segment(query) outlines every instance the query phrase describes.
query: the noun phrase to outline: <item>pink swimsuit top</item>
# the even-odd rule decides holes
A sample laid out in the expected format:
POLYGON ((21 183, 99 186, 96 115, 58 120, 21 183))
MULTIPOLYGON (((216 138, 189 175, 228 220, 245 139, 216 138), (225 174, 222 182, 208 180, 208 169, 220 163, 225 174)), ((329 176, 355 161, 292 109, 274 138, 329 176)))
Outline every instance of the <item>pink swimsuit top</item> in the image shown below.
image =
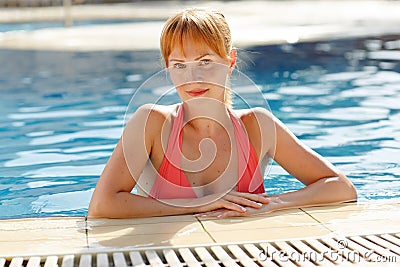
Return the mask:
MULTIPOLYGON (((150 192, 149 197, 160 199, 196 198, 197 197, 182 169, 179 168, 181 157, 182 137, 183 115, 183 104, 178 109, 178 113, 173 123, 172 129, 169 137, 167 149, 156 179, 154 184, 150 192)), ((233 123, 238 155, 238 173, 242 175, 236 186, 236 191, 241 192, 254 193, 256 194, 265 192, 263 182, 263 177, 259 167, 257 155, 238 119, 228 110, 230 117, 233 123)))

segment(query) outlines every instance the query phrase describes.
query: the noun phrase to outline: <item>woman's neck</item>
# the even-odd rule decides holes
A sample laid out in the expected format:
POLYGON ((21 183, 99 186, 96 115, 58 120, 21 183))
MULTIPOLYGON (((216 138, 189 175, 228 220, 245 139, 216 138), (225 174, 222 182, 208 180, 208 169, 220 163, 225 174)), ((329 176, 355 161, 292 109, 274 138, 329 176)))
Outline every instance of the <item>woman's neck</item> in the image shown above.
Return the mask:
POLYGON ((227 106, 223 103, 217 100, 208 98, 195 98, 197 99, 192 99, 183 103, 184 113, 184 125, 188 125, 200 133, 212 135, 218 133, 221 129, 226 130, 226 127, 230 127, 230 119, 229 114, 227 110, 227 106))

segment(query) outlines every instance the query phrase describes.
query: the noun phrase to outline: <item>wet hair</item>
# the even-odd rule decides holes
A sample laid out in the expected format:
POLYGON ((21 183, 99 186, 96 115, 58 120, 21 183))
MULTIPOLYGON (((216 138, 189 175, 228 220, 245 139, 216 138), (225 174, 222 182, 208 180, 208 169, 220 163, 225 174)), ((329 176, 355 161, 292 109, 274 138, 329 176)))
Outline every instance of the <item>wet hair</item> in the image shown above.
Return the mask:
MULTIPOLYGON (((188 39, 192 40, 201 47, 205 45, 207 46, 220 57, 224 59, 229 59, 232 47, 231 32, 224 16, 221 12, 213 9, 204 9, 192 8, 190 9, 186 9, 180 12, 168 19, 162 31, 160 39, 160 46, 162 57, 166 67, 168 67, 168 59, 174 47, 179 46, 181 50, 182 54, 184 54, 184 41, 188 39)), ((225 90, 225 103, 231 106, 231 91, 228 89, 225 90)))
POLYGON ((183 52, 184 39, 190 39, 197 43, 206 45, 216 53, 220 57, 225 59, 229 57, 232 46, 231 35, 229 27, 223 14, 217 10, 209 9, 187 9, 178 13, 167 21, 163 29, 160 40, 161 53, 166 66, 168 66, 168 58, 174 46, 179 45, 183 52))

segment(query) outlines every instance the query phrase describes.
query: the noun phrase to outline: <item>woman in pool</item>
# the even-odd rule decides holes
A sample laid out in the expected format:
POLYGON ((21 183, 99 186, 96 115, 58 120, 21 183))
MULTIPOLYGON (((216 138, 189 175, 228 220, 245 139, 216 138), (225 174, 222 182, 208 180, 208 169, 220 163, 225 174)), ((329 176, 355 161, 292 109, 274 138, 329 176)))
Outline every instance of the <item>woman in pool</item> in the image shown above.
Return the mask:
POLYGON ((88 213, 89 217, 125 218, 185 214, 215 217, 242 216, 298 207, 329 204, 357 200, 356 190, 347 177, 325 159, 299 141, 278 119, 264 108, 233 110, 230 104, 230 90, 226 83, 236 64, 236 50, 232 48, 230 30, 223 15, 217 11, 211 10, 189 9, 179 13, 167 21, 161 36, 161 50, 164 61, 182 103, 170 106, 156 105, 145 105, 137 109, 125 127, 124 131, 99 180, 92 197, 88 213), (278 195, 267 196, 263 184, 263 174, 270 159, 274 160, 305 185, 303 189, 278 195), (136 185, 138 194, 130 193, 136 185))

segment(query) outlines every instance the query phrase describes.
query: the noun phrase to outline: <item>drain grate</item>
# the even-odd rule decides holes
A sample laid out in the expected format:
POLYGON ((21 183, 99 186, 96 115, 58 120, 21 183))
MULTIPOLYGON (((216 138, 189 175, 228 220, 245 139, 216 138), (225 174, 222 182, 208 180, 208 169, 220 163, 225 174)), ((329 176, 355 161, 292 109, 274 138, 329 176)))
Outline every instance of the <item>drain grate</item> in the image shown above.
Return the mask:
POLYGON ((312 239, 251 243, 231 244, 203 246, 144 249, 106 253, 100 253, 77 255, 70 255, 24 258, 0 259, 0 267, 16 267, 25 266, 29 267, 42 266, 48 267, 59 266, 63 267, 112 266, 119 267, 132 266, 240 266, 323 266, 352 265, 359 264, 364 265, 370 262, 382 264, 396 265, 400 264, 400 233, 354 236, 345 237, 335 236, 312 239))

